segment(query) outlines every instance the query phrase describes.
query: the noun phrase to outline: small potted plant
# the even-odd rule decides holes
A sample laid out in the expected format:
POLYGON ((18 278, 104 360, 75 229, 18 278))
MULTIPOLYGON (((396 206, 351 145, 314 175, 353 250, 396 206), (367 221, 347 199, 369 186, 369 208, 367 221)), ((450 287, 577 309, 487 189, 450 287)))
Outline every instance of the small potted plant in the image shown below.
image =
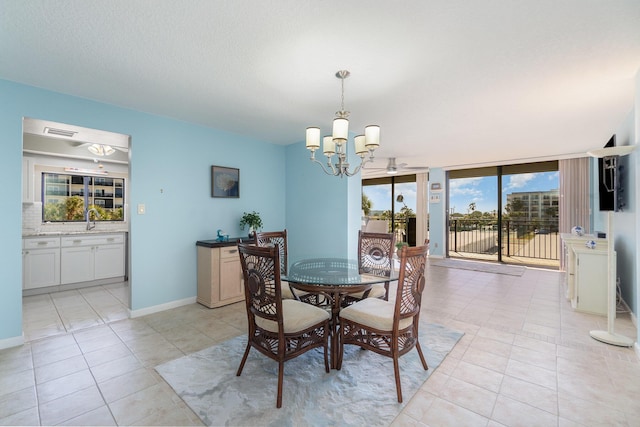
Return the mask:
POLYGON ((408 243, 404 242, 398 242, 395 244, 396 248, 396 253, 398 257, 403 247, 407 247, 409 246, 408 243))
POLYGON ((262 228, 263 224, 262 220, 259 214, 255 211, 250 213, 244 212, 241 218, 240 222, 240 226, 243 231, 247 225, 249 228, 249 237, 254 237, 256 231, 262 228))

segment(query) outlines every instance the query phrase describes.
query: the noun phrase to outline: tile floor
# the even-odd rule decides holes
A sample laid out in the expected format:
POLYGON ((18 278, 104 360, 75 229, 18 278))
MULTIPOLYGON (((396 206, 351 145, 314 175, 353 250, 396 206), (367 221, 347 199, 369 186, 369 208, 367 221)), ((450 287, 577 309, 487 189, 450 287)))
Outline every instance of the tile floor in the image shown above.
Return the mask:
MULTIPOLYGON (((640 426, 640 363, 633 350, 606 345, 590 339, 588 330, 606 328, 606 318, 574 312, 563 296, 563 273, 530 268, 520 277, 433 266, 428 269, 428 282, 423 298, 423 317, 466 333, 451 353, 407 405, 394 422, 393 426, 640 426)), ((135 319, 126 319, 126 284, 24 298, 25 346, 0 351, 0 425, 202 425, 198 418, 154 371, 154 366, 244 333, 246 321, 242 302, 213 310, 194 304, 135 319)), ((635 339, 636 330, 628 315, 619 315, 615 330, 635 339)))

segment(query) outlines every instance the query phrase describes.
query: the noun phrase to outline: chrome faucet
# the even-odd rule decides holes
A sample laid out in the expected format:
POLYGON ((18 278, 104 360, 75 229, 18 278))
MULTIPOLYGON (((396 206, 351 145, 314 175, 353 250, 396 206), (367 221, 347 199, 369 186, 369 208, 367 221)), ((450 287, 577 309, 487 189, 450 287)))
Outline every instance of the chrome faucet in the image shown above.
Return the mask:
POLYGON ((86 215, 86 219, 87 225, 86 229, 89 230, 93 229, 96 225, 95 218, 101 219, 99 218, 101 218, 98 211, 94 208, 92 208, 87 210, 86 215), (90 217, 91 212, 95 213, 94 214, 94 218, 93 223, 91 222, 90 217))

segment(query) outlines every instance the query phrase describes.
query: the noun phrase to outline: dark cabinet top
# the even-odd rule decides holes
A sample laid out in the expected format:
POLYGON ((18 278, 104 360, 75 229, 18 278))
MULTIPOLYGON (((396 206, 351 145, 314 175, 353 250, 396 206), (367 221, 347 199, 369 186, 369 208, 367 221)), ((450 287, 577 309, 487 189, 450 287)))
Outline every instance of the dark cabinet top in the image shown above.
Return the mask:
POLYGON ((227 241, 220 241, 216 239, 208 240, 200 240, 196 242, 196 246, 200 246, 210 248, 217 248, 224 247, 235 246, 239 243, 248 243, 253 244, 255 243, 255 239, 247 237, 238 237, 234 238, 231 238, 227 241))

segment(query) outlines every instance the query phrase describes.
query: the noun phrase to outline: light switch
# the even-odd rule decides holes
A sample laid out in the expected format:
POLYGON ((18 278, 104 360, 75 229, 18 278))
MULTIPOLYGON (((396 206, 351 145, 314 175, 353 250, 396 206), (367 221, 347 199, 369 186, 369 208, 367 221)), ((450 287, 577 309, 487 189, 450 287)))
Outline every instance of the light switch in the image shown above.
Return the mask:
POLYGON ((138 204, 137 209, 137 213, 140 215, 144 215, 146 212, 146 208, 144 204, 138 204))

